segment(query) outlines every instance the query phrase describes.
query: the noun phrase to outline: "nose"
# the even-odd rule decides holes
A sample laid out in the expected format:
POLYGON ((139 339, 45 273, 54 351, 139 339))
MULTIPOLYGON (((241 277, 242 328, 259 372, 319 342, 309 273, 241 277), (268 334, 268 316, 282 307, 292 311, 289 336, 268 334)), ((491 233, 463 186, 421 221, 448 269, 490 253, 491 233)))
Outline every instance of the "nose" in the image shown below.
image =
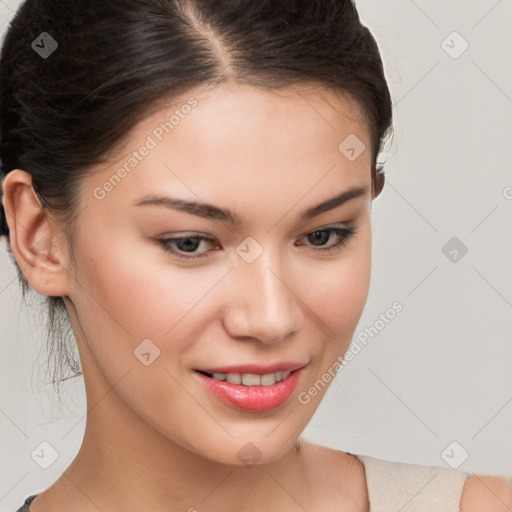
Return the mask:
POLYGON ((240 260, 232 273, 233 285, 231 289, 233 293, 229 295, 223 321, 225 328, 233 338, 242 339, 256 339, 266 344, 282 342, 299 329, 298 323, 302 317, 297 296, 294 292, 292 283, 288 273, 280 271, 281 266, 272 263, 269 259, 264 257, 265 250, 262 255, 250 264, 240 260))

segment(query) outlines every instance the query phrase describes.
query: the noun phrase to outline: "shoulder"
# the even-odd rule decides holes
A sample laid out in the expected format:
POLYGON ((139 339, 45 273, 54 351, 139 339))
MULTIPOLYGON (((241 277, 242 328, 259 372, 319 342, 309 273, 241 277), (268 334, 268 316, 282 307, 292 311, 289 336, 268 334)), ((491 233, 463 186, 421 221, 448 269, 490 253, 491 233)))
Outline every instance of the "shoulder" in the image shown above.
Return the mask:
POLYGON ((512 480, 505 477, 475 474, 467 478, 463 489, 460 512, 512 512, 512 480))

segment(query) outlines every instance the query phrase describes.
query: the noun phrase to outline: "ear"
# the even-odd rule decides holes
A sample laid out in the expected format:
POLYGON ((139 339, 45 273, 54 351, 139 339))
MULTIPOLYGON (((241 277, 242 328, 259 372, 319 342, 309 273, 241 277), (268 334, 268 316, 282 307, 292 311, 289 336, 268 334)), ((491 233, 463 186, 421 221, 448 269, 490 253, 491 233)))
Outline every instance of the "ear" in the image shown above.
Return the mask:
POLYGON ((3 182, 3 204, 6 215, 6 220, 9 230, 9 237, 11 250, 21 270, 32 288, 40 294, 50 296, 64 296, 69 294, 69 277, 63 241, 63 237, 57 237, 55 224, 50 217, 48 210, 43 208, 32 186, 32 180, 30 175, 24 171, 16 169, 7 174, 3 182))
POLYGON ((374 199, 378 197, 382 191, 385 183, 385 173, 383 169, 382 168, 376 170, 375 180, 373 186, 373 192, 372 199, 374 199))

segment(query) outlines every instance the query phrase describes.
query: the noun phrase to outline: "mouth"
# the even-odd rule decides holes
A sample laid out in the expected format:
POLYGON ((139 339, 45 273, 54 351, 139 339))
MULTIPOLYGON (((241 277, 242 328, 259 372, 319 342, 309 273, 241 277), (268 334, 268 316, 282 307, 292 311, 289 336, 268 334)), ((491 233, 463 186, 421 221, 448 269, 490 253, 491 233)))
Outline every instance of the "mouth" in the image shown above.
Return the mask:
POLYGON ((261 412, 275 409, 288 401, 297 386, 300 376, 306 365, 301 364, 280 366, 295 367, 287 370, 268 371, 272 368, 251 367, 251 372, 247 371, 248 367, 236 367, 209 369, 197 369, 194 373, 204 387, 212 394, 223 403, 235 409, 252 412, 261 412), (235 372, 234 369, 243 370, 235 372))
POLYGON ((227 383, 249 386, 270 386, 285 379, 290 375, 291 371, 279 371, 270 373, 266 373, 261 375, 247 372, 246 373, 232 372, 208 372, 200 370, 196 370, 200 373, 215 380, 229 382, 227 383))

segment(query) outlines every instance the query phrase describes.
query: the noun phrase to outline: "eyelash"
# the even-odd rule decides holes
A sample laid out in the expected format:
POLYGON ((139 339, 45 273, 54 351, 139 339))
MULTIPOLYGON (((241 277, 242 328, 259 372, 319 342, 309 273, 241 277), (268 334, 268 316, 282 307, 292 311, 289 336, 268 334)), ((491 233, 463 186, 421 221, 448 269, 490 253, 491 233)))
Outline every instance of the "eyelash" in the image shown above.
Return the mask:
MULTIPOLYGON (((329 227, 315 230, 303 236, 306 237, 319 233, 335 233, 339 239, 335 244, 327 248, 322 247, 314 250, 314 252, 327 253, 333 252, 345 245, 357 231, 354 226, 348 226, 347 228, 329 227)), ((193 260, 205 257, 208 253, 206 252, 191 256, 192 255, 185 256, 183 254, 172 248, 171 244, 178 241, 190 239, 195 239, 199 241, 213 242, 214 238, 207 237, 200 235, 190 235, 189 236, 161 239, 157 239, 156 243, 162 247, 167 252, 171 253, 179 258, 187 260, 193 260)))

